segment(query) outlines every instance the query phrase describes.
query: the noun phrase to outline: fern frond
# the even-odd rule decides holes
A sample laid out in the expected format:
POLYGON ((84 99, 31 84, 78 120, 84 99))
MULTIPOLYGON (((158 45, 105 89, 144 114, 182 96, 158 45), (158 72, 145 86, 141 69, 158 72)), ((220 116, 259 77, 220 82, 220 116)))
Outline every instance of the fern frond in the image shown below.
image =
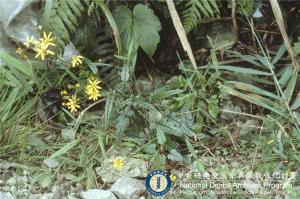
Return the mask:
POLYGON ((62 50, 66 43, 70 41, 71 36, 76 30, 79 25, 80 20, 82 17, 85 8, 83 4, 80 0, 47 0, 46 3, 44 15, 44 31, 48 32, 52 32, 56 40, 57 46, 59 50, 62 50))
POLYGON ((200 22, 204 20, 206 18, 210 18, 214 17, 219 13, 219 9, 217 4, 215 0, 190 0, 185 2, 184 3, 184 9, 182 13, 183 23, 184 28, 187 33, 191 31, 198 23, 200 20, 200 22))

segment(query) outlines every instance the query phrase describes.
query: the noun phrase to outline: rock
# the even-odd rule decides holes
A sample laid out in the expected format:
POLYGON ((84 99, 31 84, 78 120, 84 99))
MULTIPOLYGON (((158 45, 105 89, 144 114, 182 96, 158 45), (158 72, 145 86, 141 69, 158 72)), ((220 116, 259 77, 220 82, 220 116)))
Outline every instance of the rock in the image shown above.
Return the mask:
POLYGON ((146 190, 145 183, 142 181, 135 179, 127 177, 122 177, 113 184, 110 190, 115 194, 117 195, 119 199, 138 199, 146 190))
POLYGON ((53 199, 54 197, 52 193, 45 193, 44 195, 43 193, 39 199, 53 199))
POLYGON ((16 184, 16 178, 15 177, 11 177, 7 180, 6 184, 11 186, 16 184))
POLYGON ((243 183, 244 186, 246 190, 252 194, 257 194, 259 190, 260 186, 260 184, 254 182, 248 179, 246 179, 243 183))
POLYGON ((80 194, 82 199, 117 199, 114 194, 110 191, 97 189, 91 189, 85 192, 81 192, 81 194, 80 194))
POLYGON ((5 161, 1 161, 0 164, 0 169, 7 170, 10 168, 15 168, 16 166, 16 164, 14 163, 9 162, 4 160, 5 161))
POLYGON ((55 159, 46 159, 42 162, 49 168, 55 168, 59 166, 59 162, 55 159))
POLYGON ((0 199, 15 199, 13 195, 9 192, 0 192, 0 199))
POLYGON ((54 198, 61 198, 60 195, 62 195, 63 191, 61 187, 57 185, 54 185, 51 190, 52 194, 53 194, 54 198))

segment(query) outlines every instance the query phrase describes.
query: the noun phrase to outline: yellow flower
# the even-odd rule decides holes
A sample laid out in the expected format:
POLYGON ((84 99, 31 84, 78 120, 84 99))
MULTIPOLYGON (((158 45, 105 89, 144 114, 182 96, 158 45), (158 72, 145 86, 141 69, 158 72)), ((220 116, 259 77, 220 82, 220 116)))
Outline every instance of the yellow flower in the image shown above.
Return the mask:
POLYGON ((62 92, 61 90, 61 95, 67 95, 68 94, 67 90, 63 90, 62 92))
POLYGON ((72 95, 72 97, 68 99, 68 102, 66 104, 67 108, 72 112, 76 112, 80 107, 78 104, 79 100, 76 96, 77 95, 72 95))
POLYGON ((172 182, 175 182, 177 178, 175 175, 172 174, 169 176, 172 182))
POLYGON ((88 83, 85 89, 86 89, 86 94, 90 97, 87 99, 90 99, 94 101, 95 101, 101 96, 100 91, 101 87, 97 84, 99 84, 102 82, 94 78, 90 78, 88 81, 88 83))
POLYGON ((117 170, 121 170, 123 168, 124 164, 124 160, 120 159, 117 159, 113 161, 113 167, 117 170))
POLYGON ((77 88, 79 88, 80 87, 80 83, 76 83, 75 86, 77 88))
POLYGON ((18 47, 16 51, 17 54, 22 55, 23 53, 23 49, 19 47, 18 47))
POLYGON ((83 63, 82 61, 83 57, 84 56, 77 55, 75 56, 73 56, 72 59, 72 67, 74 67, 83 63))
POLYGON ((45 45, 41 43, 35 48, 36 54, 35 58, 41 57, 42 60, 44 60, 47 55, 54 55, 56 54, 52 51, 47 49, 48 47, 45 45))
POLYGON ((51 46, 55 46, 55 44, 53 42, 53 38, 51 38, 52 32, 51 32, 47 35, 44 31, 43 33, 43 38, 40 38, 40 44, 44 45, 48 47, 51 46))
POLYGON ((28 35, 26 38, 26 42, 24 42, 24 44, 28 49, 31 45, 35 45, 38 41, 34 39, 34 36, 29 37, 28 35))

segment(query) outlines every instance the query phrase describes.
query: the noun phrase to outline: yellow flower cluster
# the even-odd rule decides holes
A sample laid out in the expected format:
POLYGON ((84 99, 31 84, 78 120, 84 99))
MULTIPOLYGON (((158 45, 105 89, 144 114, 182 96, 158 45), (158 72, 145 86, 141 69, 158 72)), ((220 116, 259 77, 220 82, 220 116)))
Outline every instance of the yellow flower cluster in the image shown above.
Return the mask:
POLYGON ((100 91, 101 87, 98 85, 102 82, 98 80, 92 77, 93 78, 88 79, 88 83, 85 89, 86 89, 86 93, 89 97, 88 99, 95 101, 101 96, 100 91))
POLYGON ((83 61, 83 56, 77 55, 75 56, 73 56, 72 59, 72 67, 75 67, 83 63, 82 59, 83 61))
POLYGON ((124 164, 124 160, 120 159, 115 159, 113 162, 113 167, 117 170, 121 170, 123 168, 124 164))
POLYGON ((48 47, 55 46, 55 44, 53 41, 54 39, 50 36, 52 36, 52 32, 51 32, 47 35, 44 31, 43 33, 43 37, 38 40, 35 40, 33 36, 29 37, 26 38, 26 42, 23 44, 28 48, 33 48, 36 53, 35 58, 39 58, 39 57, 43 60, 49 55, 54 55, 56 54, 52 51, 48 49, 50 48, 48 47))
POLYGON ((70 111, 71 112, 75 112, 80 108, 79 104, 78 106, 79 100, 76 95, 73 95, 67 99, 68 101, 69 102, 65 103, 65 105, 70 111))

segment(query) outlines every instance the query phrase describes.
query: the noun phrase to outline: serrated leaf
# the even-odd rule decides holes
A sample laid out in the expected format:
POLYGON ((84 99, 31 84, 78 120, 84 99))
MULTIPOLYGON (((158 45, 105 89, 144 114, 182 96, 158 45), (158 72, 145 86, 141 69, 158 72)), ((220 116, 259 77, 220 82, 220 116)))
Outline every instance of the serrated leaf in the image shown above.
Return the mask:
POLYGON ((116 141, 119 142, 120 142, 123 132, 127 129, 129 122, 129 118, 127 113, 125 112, 127 111, 123 111, 119 116, 117 119, 116 128, 115 137, 116 135, 116 141))

